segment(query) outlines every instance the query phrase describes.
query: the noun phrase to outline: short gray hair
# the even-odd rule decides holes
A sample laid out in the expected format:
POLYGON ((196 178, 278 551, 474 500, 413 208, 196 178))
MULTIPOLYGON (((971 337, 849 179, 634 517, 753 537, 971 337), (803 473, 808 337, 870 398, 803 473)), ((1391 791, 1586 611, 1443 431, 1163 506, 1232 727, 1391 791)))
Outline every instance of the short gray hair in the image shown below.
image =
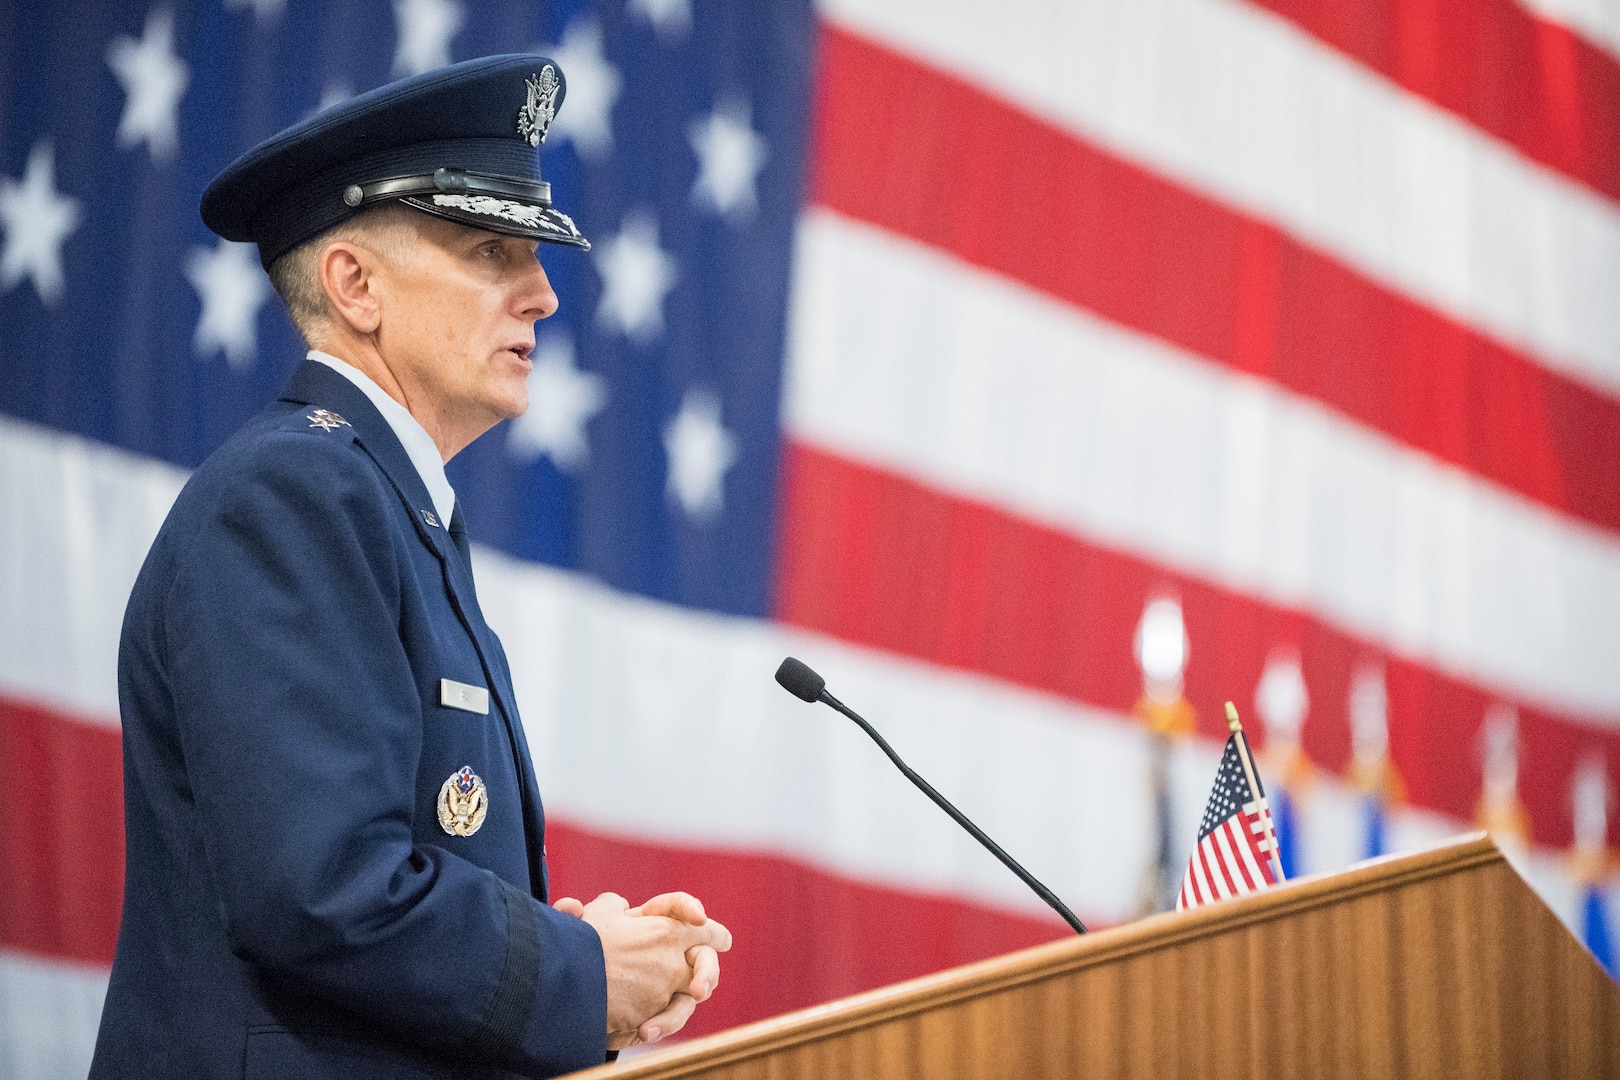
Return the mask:
POLYGON ((415 212, 396 203, 388 203, 364 211, 301 243, 276 259, 268 269, 271 282, 301 334, 309 341, 312 330, 330 321, 333 311, 319 277, 317 261, 322 251, 333 242, 347 242, 362 246, 389 261, 398 261, 404 258, 410 242, 415 236, 415 212))

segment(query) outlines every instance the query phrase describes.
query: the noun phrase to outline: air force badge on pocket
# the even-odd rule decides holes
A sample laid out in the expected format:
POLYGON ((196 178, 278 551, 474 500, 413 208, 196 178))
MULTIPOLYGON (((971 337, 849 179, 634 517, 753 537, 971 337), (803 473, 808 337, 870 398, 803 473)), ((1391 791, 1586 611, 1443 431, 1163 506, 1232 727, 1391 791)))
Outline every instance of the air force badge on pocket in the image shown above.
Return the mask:
POLYGON ((470 766, 465 766, 445 781, 440 790, 438 801, 438 815, 441 826, 446 833, 455 836, 467 837, 476 833, 484 822, 488 808, 486 787, 482 779, 473 773, 470 766))

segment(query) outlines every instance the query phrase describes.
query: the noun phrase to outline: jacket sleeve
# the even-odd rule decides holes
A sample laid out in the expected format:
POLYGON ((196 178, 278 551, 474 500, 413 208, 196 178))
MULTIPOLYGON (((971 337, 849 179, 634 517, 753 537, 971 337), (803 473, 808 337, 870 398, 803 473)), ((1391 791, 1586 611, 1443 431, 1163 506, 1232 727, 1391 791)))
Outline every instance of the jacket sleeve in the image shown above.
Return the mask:
POLYGON ((400 635, 399 545, 420 541, 399 526, 398 499, 378 470, 348 441, 283 432, 268 437, 218 502, 180 538, 175 577, 164 602, 164 645, 185 763, 222 921, 235 953, 265 971, 417 1043, 549 1075, 601 1063, 605 1053, 606 993, 602 949, 594 930, 438 846, 413 843, 413 816, 422 727, 421 703, 400 635))

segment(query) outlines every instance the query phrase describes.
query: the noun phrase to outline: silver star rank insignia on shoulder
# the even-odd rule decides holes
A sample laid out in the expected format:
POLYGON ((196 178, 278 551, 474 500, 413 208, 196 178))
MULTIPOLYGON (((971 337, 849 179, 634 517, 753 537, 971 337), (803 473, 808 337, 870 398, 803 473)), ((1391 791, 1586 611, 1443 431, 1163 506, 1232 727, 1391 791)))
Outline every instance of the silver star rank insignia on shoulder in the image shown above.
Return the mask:
POLYGON ((488 806, 487 792, 484 782, 472 770, 470 766, 465 766, 444 782, 440 789, 437 806, 439 822, 445 833, 455 836, 468 837, 477 832, 485 820, 488 806))
POLYGON ((520 109, 518 117, 518 132, 532 146, 536 147, 545 140, 548 127, 556 115, 556 100, 561 85, 555 68, 549 64, 544 66, 538 74, 530 75, 526 82, 527 101, 520 109))
POLYGON ((351 426, 341 415, 323 408, 317 408, 307 415, 311 428, 321 428, 326 431, 330 431, 342 426, 351 426))

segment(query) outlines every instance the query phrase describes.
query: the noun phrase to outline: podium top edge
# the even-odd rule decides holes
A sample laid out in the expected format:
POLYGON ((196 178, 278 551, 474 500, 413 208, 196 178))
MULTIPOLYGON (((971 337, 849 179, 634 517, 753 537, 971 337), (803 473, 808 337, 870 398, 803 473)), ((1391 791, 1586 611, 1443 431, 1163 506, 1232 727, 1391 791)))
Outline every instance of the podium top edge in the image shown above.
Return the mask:
POLYGON ((785 1047, 1111 961, 1128 954, 1155 950, 1427 880, 1507 861, 1485 832, 1470 832, 1420 851, 1371 858, 1342 870, 1295 879, 1261 892, 1183 912, 1166 912, 1081 936, 1069 937, 745 1025, 571 1075, 579 1080, 652 1080, 683 1075, 700 1065, 704 1070, 765 1055, 785 1047))

